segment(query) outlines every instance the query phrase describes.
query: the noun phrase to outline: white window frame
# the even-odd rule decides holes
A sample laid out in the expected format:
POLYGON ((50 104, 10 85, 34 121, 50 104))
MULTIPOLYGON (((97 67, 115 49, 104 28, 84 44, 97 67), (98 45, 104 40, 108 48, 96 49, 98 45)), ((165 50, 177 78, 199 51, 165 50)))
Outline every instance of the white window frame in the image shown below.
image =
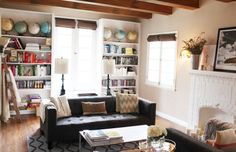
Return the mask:
MULTIPOLYGON (((78 42, 80 38, 79 35, 79 30, 77 27, 77 21, 76 22, 76 28, 72 29, 72 43, 75 45, 72 45, 72 51, 68 53, 72 54, 71 63, 70 67, 72 65, 76 67, 77 67, 78 62, 77 59, 77 55, 80 53, 79 46, 78 42)), ((51 93, 53 96, 58 95, 60 88, 56 88, 53 83, 57 83, 60 82, 61 84, 61 80, 59 80, 61 76, 59 75, 52 75, 52 82, 53 80, 52 86, 51 93)), ((64 86, 66 87, 70 87, 70 89, 67 88, 66 90, 67 94, 72 95, 79 93, 85 93, 82 91, 87 91, 85 90, 81 91, 76 88, 77 83, 72 83, 74 84, 69 84, 73 86, 64 86)), ((92 38, 94 42, 94 45, 96 45, 97 39, 97 30, 94 30, 94 32, 92 38)), ((100 88, 99 86, 97 87, 95 87, 91 88, 91 91, 97 93, 100 88)), ((94 73, 95 81, 97 81, 98 74, 96 73, 94 73)), ((77 75, 71 75, 73 80, 78 78, 77 75)), ((55 51, 53 55, 53 59, 60 57, 57 55, 55 55, 55 51)), ((57 27, 53 27, 55 28, 55 32, 54 35, 56 38, 57 31, 57 27)), ((65 81, 68 81, 67 75, 65 75, 65 81)), ((53 45, 54 47, 56 46, 56 42, 55 40, 53 45)), ((97 50, 95 46, 94 47, 94 52, 98 52, 95 50, 97 50)), ((94 55, 94 59, 98 58, 97 57, 97 55, 94 55)), ((95 60, 91 60, 94 62, 95 62, 95 60)), ((74 19, 76 20, 78 20, 79 19, 74 19)), ((73 19, 75 18, 70 18, 73 19)), ((97 66, 96 67, 97 69, 97 66)))
MULTIPOLYGON (((158 80, 159 82, 155 82, 148 80, 149 66, 149 61, 148 63, 149 59, 150 51, 150 47, 149 43, 151 43, 147 41, 147 48, 146 65, 145 80, 145 84, 147 84, 147 85, 159 88, 162 88, 171 90, 176 91, 176 81, 177 73, 176 75, 177 69, 177 55, 178 49, 177 51, 178 45, 178 33, 177 31, 173 31, 173 32, 166 32, 150 34, 148 36, 152 35, 167 34, 172 34, 174 33, 176 36, 176 40, 175 57, 175 62, 174 75, 173 86, 171 86, 160 84, 160 77, 161 73, 160 74, 161 66, 161 62, 160 60, 159 68, 159 80, 158 80)), ((162 50, 161 49, 160 56, 161 57, 162 50)), ((160 59, 161 61, 161 58, 159 58, 160 59)), ((162 48, 162 45, 161 46, 162 48)))

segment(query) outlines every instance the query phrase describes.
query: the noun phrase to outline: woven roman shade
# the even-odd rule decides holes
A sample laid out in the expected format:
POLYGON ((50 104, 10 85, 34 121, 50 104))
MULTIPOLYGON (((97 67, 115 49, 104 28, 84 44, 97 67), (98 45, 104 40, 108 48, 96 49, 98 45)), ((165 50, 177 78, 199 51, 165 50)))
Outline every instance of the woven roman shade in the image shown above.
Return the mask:
POLYGON ((159 41, 176 41, 176 34, 175 33, 171 33, 169 34, 163 34, 149 35, 147 39, 148 42, 159 41))
POLYGON ((56 22, 56 27, 60 27, 71 28, 75 28, 76 26, 76 21, 73 19, 69 19, 59 18, 55 18, 56 22))
POLYGON ((83 29, 87 29, 96 30, 97 26, 97 25, 96 21, 92 21, 78 20, 78 22, 77 27, 83 29))

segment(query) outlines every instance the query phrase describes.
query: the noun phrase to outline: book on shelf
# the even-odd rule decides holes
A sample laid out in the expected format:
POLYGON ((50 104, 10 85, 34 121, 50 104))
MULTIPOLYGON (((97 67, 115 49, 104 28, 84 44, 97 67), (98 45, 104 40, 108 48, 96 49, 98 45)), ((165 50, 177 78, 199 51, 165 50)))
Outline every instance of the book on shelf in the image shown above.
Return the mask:
POLYGON ((39 44, 37 43, 27 43, 25 49, 25 50, 30 51, 39 51, 40 49, 39 48, 39 44))
POLYGON ((31 103, 37 104, 41 102, 41 100, 42 100, 40 95, 38 94, 28 94, 27 97, 31 103))

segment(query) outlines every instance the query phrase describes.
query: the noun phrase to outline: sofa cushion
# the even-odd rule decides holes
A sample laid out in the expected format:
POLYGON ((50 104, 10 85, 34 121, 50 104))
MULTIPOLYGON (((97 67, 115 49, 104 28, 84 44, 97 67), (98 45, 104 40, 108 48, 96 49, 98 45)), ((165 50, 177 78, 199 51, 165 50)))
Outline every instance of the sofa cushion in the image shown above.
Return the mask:
POLYGON ((136 112, 137 113, 139 109, 138 104, 138 99, 137 95, 131 94, 125 94, 117 93, 116 96, 116 111, 122 113, 132 113, 136 112))
POLYGON ((105 101, 106 106, 106 110, 108 114, 113 113, 115 113, 115 97, 106 96, 104 97, 98 97, 94 96, 96 97, 80 97, 72 99, 68 99, 71 110, 73 116, 79 116, 83 114, 82 106, 82 102, 100 102, 105 101))
POLYGON ((68 103, 68 101, 66 97, 67 96, 62 95, 64 96, 55 97, 51 97, 51 101, 55 106, 57 110, 57 118, 71 116, 71 112, 70 107, 68 103))
POLYGON ((103 126, 106 127, 110 127, 111 124, 115 122, 120 123, 126 121, 127 121, 126 127, 128 123, 129 124, 131 124, 133 122, 144 122, 146 121, 144 116, 137 114, 105 114, 103 115, 89 115, 85 116, 73 117, 62 118, 58 119, 57 124, 57 126, 77 125, 84 126, 88 129, 94 122, 94 124, 103 123, 103 126), (104 123, 108 124, 104 126, 104 123))
POLYGON ((83 115, 99 114, 107 114, 105 102, 82 102, 83 115))

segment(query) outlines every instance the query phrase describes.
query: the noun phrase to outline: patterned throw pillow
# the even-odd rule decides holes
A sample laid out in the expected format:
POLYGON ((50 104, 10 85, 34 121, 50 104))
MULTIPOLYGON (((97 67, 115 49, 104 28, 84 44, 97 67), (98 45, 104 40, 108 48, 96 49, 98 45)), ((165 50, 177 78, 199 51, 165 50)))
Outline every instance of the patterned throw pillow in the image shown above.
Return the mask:
POLYGON ((125 113, 138 113, 139 111, 138 103, 138 99, 137 95, 133 94, 125 94, 117 93, 116 96, 116 112, 125 113))
POLYGON ((99 114, 107 114, 105 102, 82 102, 83 115, 99 114))
POLYGON ((226 152, 236 152, 236 130, 234 129, 226 129, 228 130, 221 131, 217 131, 216 133, 216 137, 215 141, 214 146, 220 149, 221 149, 226 152))
POLYGON ((71 112, 69 104, 67 99, 66 96, 63 95, 63 96, 56 97, 52 97, 50 98, 52 103, 54 104, 57 110, 57 118, 71 116, 71 112))

